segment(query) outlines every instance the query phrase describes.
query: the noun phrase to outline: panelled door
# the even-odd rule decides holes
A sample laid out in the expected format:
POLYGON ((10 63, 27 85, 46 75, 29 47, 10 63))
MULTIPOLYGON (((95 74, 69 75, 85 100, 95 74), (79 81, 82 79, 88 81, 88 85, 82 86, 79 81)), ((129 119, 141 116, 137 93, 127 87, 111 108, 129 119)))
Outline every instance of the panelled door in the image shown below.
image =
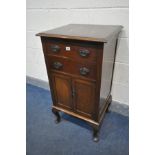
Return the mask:
POLYGON ((55 101, 56 106, 62 107, 68 109, 68 110, 72 110, 77 113, 86 117, 91 118, 93 114, 95 101, 95 83, 70 77, 70 76, 61 75, 61 74, 54 73, 53 75, 52 73, 52 83, 54 89, 52 90, 54 94, 55 101))
POLYGON ((78 79, 73 79, 72 84, 73 82, 73 86, 75 93, 74 99, 75 111, 80 114, 87 117, 92 117, 94 109, 95 99, 95 83, 91 82, 78 79))
POLYGON ((54 73, 50 76, 52 76, 52 84, 54 89, 52 90, 54 94, 55 101, 57 106, 65 108, 69 110, 72 110, 73 109, 72 90, 72 82, 71 77, 59 74, 54 73))

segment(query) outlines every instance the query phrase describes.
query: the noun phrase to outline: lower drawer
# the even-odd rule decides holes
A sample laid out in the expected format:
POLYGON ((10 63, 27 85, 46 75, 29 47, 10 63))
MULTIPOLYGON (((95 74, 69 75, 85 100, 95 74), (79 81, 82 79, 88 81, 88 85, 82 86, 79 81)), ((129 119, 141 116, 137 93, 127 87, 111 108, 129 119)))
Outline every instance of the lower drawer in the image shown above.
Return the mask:
POLYGON ((50 70, 54 70, 60 72, 68 73, 84 77, 89 78, 95 80, 96 78, 96 64, 94 63, 78 63, 75 61, 68 59, 57 57, 51 56, 50 56, 46 57, 46 58, 48 62, 49 68, 50 70))

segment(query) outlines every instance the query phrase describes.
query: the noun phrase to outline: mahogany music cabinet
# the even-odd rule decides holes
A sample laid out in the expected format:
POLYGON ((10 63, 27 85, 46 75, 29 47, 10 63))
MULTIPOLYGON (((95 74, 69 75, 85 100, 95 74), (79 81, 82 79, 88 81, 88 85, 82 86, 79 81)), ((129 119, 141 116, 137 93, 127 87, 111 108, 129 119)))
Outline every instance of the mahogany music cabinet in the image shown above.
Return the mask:
POLYGON ((53 103, 52 110, 56 117, 56 123, 60 122, 60 117, 59 112, 63 112, 65 113, 83 120, 89 123, 93 128, 93 137, 94 141, 98 141, 98 134, 100 126, 104 116, 107 111, 110 104, 112 100, 111 91, 115 59, 117 42, 118 35, 122 28, 122 26, 116 25, 92 25, 74 24, 71 24, 54 29, 36 34, 41 37, 42 44, 43 50, 47 71, 49 82, 53 103))

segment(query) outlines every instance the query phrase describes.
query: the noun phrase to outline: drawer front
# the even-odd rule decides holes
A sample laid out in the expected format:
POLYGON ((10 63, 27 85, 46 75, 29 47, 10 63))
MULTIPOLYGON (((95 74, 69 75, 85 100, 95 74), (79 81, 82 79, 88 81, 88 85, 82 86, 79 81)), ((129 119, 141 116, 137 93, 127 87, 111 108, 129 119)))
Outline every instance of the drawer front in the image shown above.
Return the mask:
POLYGON ((49 67, 50 70, 66 73, 77 75, 83 77, 89 78, 95 80, 96 78, 96 64, 86 63, 78 63, 69 59, 54 57, 56 56, 47 56, 47 59, 49 67))
POLYGON ((96 62, 98 49, 96 46, 92 46, 88 44, 82 43, 84 42, 78 43, 69 42, 61 41, 53 41, 50 40, 46 41, 46 53, 49 55, 53 55, 65 57, 73 59, 79 61, 85 61, 96 62))

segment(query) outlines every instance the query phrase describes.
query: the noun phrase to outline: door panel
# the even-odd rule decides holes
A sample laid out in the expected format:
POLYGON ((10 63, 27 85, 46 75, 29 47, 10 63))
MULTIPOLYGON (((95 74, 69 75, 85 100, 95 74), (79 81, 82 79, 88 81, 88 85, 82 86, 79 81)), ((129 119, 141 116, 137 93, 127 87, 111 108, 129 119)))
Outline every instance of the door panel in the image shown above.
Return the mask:
POLYGON ((82 114, 83 116, 92 117, 93 113, 94 106, 95 102, 95 83, 81 80, 76 79, 74 80, 73 81, 73 86, 75 90, 75 95, 74 100, 75 108, 76 112, 82 114))
POLYGON ((71 79, 70 77, 58 74, 52 74, 52 81, 54 88, 53 90, 55 98, 56 104, 58 106, 68 109, 72 109, 73 106, 72 101, 72 92, 71 83, 71 79))

